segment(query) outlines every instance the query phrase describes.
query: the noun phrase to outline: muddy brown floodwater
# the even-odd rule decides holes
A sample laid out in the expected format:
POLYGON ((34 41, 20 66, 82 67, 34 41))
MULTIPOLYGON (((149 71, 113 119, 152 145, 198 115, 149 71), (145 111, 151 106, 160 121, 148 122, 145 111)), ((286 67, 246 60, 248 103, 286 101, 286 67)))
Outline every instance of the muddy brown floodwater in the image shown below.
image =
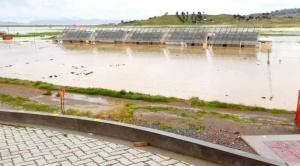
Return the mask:
POLYGON ((217 100, 227 102, 261 106, 271 108, 280 108, 290 110, 295 110, 298 91, 300 87, 300 37, 273 37, 274 41, 270 57, 270 65, 267 64, 268 54, 257 49, 245 48, 211 48, 205 51, 200 47, 193 47, 183 48, 176 46, 150 46, 97 44, 93 45, 68 43, 62 44, 57 44, 50 41, 29 38, 25 41, 4 42, 0 41, 0 76, 4 77, 43 81, 61 85, 65 85, 81 87, 99 87, 118 90, 124 89, 130 91, 184 98, 195 96, 205 100, 217 100))

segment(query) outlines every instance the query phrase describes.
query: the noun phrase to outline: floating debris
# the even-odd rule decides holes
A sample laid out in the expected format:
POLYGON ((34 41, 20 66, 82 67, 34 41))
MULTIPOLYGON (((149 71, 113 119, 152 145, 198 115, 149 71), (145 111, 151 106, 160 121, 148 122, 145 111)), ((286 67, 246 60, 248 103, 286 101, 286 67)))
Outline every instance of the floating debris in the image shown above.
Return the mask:
POLYGON ((90 73, 85 73, 85 75, 89 75, 93 73, 94 72, 88 72, 90 73))

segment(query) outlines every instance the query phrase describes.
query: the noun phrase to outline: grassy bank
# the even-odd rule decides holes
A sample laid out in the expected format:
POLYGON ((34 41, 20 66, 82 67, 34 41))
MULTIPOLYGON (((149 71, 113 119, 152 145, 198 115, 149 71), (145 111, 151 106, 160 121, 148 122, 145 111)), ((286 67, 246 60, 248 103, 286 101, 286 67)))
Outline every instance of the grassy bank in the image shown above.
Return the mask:
POLYGON ((260 36, 300 36, 300 34, 294 34, 280 33, 261 33, 260 36))
MULTIPOLYGON (((269 112, 274 114, 289 113, 294 113, 289 111, 281 109, 269 109, 257 106, 248 106, 241 104, 235 104, 217 101, 205 101, 200 99, 196 97, 193 97, 188 100, 181 99, 172 97, 167 97, 159 95, 153 95, 145 94, 134 92, 123 90, 118 91, 100 88, 87 88, 73 87, 67 86, 63 88, 65 88, 67 92, 83 94, 90 95, 99 95, 112 97, 128 99, 135 100, 139 100, 151 102, 159 102, 163 103, 174 102, 181 102, 189 105, 195 107, 221 108, 243 111, 254 111, 269 112)), ((16 79, 6 78, 0 77, 0 83, 8 84, 21 85, 29 86, 34 87, 45 90, 56 91, 60 90, 61 86, 55 85, 49 83, 38 81, 31 81, 16 79)), ((153 111, 157 111, 164 110, 164 107, 158 107, 152 108, 148 108, 153 111)))
POLYGON ((33 111, 46 112, 57 112, 61 109, 59 107, 52 105, 47 105, 38 103, 25 98, 9 96, 9 95, 0 94, 0 102, 6 104, 10 106, 33 111))
POLYGON ((56 36, 60 34, 62 32, 36 32, 38 33, 33 33, 19 34, 14 34, 13 37, 34 37, 49 36, 56 36))
MULTIPOLYGON (((174 99, 158 95, 151 95, 139 93, 128 91, 122 90, 118 91, 114 90, 110 90, 101 88, 83 88, 75 87, 65 86, 66 91, 75 93, 91 95, 100 95, 112 97, 129 99, 136 100, 140 100, 152 102, 168 102, 172 100, 174 99)), ((60 90, 61 86, 54 85, 50 83, 47 83, 39 81, 33 82, 35 81, 31 81, 16 79, 12 79, 0 77, 0 83, 12 84, 17 85, 23 85, 30 86, 45 90, 60 90)))
MULTIPOLYGON (((282 16, 270 16, 271 19, 251 19, 251 21, 245 21, 243 20, 239 21, 236 19, 234 19, 233 15, 226 14, 214 15, 208 15, 204 14, 203 16, 206 20, 198 24, 199 25, 232 25, 244 27, 254 26, 255 25, 260 27, 261 26, 264 28, 271 28, 292 27, 300 27, 300 25, 299 20, 298 22, 299 17, 296 17, 292 19, 285 18, 282 16)), ((184 22, 183 22, 175 15, 166 15, 162 16, 158 16, 147 19, 139 20, 132 22, 125 23, 122 25, 194 25, 196 24, 192 22, 191 16, 189 16, 189 19, 184 22)))
POLYGON ((269 112, 275 114, 289 113, 293 113, 293 112, 281 109, 274 109, 276 108, 270 109, 266 108, 257 106, 248 106, 241 104, 235 104, 223 102, 217 101, 205 101, 198 99, 200 98, 194 97, 189 100, 192 106, 202 107, 217 108, 222 108, 235 110, 246 111, 252 111, 269 112))

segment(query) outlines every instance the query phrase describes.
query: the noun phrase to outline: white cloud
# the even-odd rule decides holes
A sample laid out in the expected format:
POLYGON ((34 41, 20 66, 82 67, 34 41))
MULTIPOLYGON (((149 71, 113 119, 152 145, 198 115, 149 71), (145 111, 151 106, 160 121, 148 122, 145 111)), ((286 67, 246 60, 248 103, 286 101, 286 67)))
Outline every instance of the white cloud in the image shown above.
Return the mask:
POLYGON ((162 15, 166 12, 173 13, 173 14, 177 11, 195 12, 199 11, 211 14, 229 13, 230 14, 247 14, 259 12, 266 12, 279 9, 300 7, 300 0, 247 0, 212 0, 208 1, 194 0, 150 0, 146 1, 142 0, 110 0, 106 1, 102 0, 1 0, 2 4, 0 15, 0 19, 5 20, 19 20, 28 21, 38 19, 49 19, 62 18, 66 17, 70 18, 74 17, 79 18, 89 18, 125 20, 147 18, 151 16, 155 16, 162 15))

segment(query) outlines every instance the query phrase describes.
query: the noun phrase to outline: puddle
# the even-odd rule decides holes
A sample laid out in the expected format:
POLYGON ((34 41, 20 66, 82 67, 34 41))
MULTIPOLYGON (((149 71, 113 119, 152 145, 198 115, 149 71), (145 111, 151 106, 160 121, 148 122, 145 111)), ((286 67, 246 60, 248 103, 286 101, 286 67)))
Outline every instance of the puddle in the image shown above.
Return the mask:
MULTIPOLYGON (((81 101, 82 103, 82 101, 92 103, 94 104, 109 105, 109 102, 105 99, 101 97, 91 97, 84 95, 76 94, 72 94, 68 93, 65 95, 65 99, 68 100, 68 99, 81 101)), ((51 97, 52 102, 53 101, 55 101, 59 102, 60 100, 60 98, 55 96, 57 95, 55 94, 54 93, 51 97)), ((41 97, 43 97, 42 95, 41 97)))

